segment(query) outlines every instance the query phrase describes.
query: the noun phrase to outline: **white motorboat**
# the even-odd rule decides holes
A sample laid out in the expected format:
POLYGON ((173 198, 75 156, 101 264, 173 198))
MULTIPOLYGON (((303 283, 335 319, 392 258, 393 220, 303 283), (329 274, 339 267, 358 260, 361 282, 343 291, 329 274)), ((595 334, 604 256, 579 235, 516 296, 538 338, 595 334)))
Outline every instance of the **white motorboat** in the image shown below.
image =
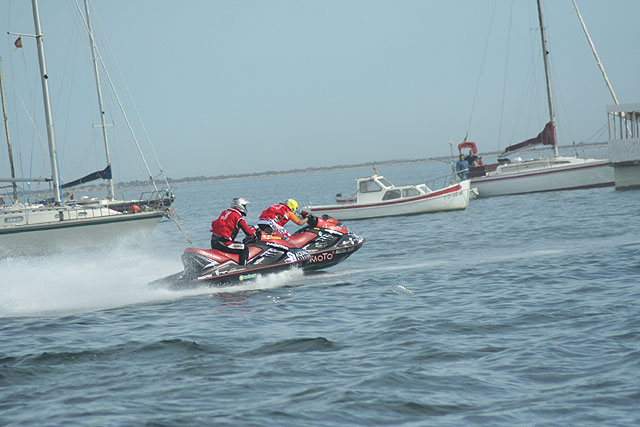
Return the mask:
MULTIPOLYGON (((549 121, 541 132, 535 137, 507 147, 499 157, 497 163, 477 166, 470 165, 468 176, 471 180, 471 186, 478 190, 478 197, 484 197, 564 190, 570 190, 614 186, 614 171, 607 159, 600 159, 559 156, 555 125, 555 116, 550 77, 547 45, 541 5, 539 0, 537 2, 544 63, 549 121), (510 159, 505 157, 521 150, 540 145, 552 147, 553 156, 524 160, 520 158, 510 159)), ((458 147, 461 154, 463 148, 468 148, 477 154, 475 143, 464 140, 458 147)), ((615 100, 615 95, 608 85, 615 100)))
POLYGON ((356 178, 357 190, 352 196, 344 197, 339 193, 336 197, 336 204, 315 206, 310 204, 303 209, 317 216, 326 214, 339 220, 346 220, 426 213, 445 211, 464 210, 468 204, 470 193, 470 184, 469 180, 453 182, 436 189, 429 188, 426 183, 411 185, 396 186, 381 175, 376 174, 370 177, 356 178))

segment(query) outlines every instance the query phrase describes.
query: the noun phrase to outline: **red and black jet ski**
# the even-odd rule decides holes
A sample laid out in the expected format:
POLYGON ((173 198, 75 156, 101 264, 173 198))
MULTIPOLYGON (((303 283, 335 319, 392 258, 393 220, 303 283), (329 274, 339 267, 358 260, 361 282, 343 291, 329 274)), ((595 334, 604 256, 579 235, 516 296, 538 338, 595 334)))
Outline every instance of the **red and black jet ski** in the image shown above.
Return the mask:
POLYGON ((333 266, 346 259, 357 250, 365 243, 365 239, 357 235, 346 226, 341 223, 337 220, 327 215, 320 217, 308 215, 308 221, 306 226, 298 230, 291 236, 289 241, 308 252, 311 256, 309 262, 302 268, 305 270, 317 270, 333 266))
POLYGON ((281 271, 293 267, 303 267, 309 262, 311 255, 291 242, 259 232, 258 240, 245 242, 249 247, 249 257, 246 265, 239 265, 239 255, 224 252, 214 249, 208 249, 186 248, 182 256, 184 271, 158 280, 151 283, 158 284, 162 283, 180 287, 200 286, 204 284, 214 286, 254 279, 260 275, 281 271))

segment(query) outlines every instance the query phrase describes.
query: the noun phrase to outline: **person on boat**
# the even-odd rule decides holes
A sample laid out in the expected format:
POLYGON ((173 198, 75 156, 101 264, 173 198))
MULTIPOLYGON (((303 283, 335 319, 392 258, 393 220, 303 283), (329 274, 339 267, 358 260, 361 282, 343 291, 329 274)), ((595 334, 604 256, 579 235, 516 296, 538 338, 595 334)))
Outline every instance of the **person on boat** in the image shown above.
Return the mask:
POLYGON ((478 159, 478 166, 484 166, 484 163, 481 156, 478 159))
POLYGON ((465 160, 467 161, 469 169, 471 167, 479 166, 478 165, 478 157, 474 151, 473 150, 469 150, 469 154, 466 156, 465 160))
POLYGON ((214 220, 211 225, 212 238, 211 239, 211 248, 225 252, 235 254, 239 254, 239 265, 245 265, 248 259, 249 251, 249 247, 245 244, 234 240, 240 228, 247 236, 254 239, 257 238, 258 231, 249 227, 244 218, 247 214, 247 206, 249 202, 243 198, 234 198, 230 207, 222 212, 218 219, 214 220))
POLYGON ((456 172, 457 173, 461 180, 466 180, 468 175, 469 164, 468 163, 465 159, 464 153, 463 155, 462 152, 459 156, 459 160, 457 161, 455 166, 456 172))
POLYGON ((296 214, 298 207, 298 202, 293 199, 289 199, 283 203, 278 203, 271 206, 262 212, 257 223, 258 227, 263 231, 267 233, 277 232, 287 239, 290 237, 290 233, 283 226, 290 220, 298 225, 303 225, 307 223, 308 219, 306 212, 302 213, 303 218, 299 218, 296 214))

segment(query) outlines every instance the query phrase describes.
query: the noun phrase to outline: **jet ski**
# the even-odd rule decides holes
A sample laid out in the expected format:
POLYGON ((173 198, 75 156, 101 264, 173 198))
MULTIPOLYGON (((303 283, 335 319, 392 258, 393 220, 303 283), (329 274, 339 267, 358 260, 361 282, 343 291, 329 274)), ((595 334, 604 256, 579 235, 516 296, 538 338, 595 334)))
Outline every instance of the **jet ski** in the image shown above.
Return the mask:
POLYGON ((334 218, 325 214, 321 217, 316 217, 309 214, 305 216, 308 218, 307 225, 297 231, 291 236, 289 241, 308 252, 310 256, 309 262, 302 268, 306 271, 322 269, 336 265, 347 258, 361 247, 365 243, 365 239, 357 235, 346 226, 334 218))
POLYGON ((259 232, 259 236, 256 240, 244 241, 249 247, 249 257, 246 265, 239 265, 239 255, 224 252, 214 249, 186 248, 182 256, 183 271, 152 282, 152 284, 167 284, 176 288, 193 287, 203 285, 216 286, 251 280, 268 273, 272 273, 295 267, 304 267, 309 261, 311 256, 308 252, 289 241, 259 232))

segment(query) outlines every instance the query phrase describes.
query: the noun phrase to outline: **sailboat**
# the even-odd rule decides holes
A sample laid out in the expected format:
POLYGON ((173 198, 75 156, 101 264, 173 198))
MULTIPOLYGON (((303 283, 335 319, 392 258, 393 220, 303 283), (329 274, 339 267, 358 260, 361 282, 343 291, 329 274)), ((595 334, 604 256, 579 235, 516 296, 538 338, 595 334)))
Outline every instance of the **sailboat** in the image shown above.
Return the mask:
MULTIPOLYGON (((140 208, 150 208, 164 210, 170 213, 168 209, 172 204, 175 198, 166 179, 165 180, 167 189, 163 191, 159 190, 154 179, 150 178, 154 190, 146 197, 133 200, 116 200, 114 186, 111 171, 111 162, 106 120, 104 110, 100 76, 97 55, 97 50, 91 25, 89 4, 88 0, 84 0, 85 13, 82 17, 89 37, 91 56, 97 92, 97 98, 101 122, 100 127, 102 131, 107 166, 102 170, 94 172, 76 180, 62 185, 63 189, 71 188, 78 185, 83 184, 99 179, 107 180, 108 188, 107 198, 101 199, 93 198, 80 200, 76 203, 91 204, 100 204, 119 211, 125 211, 140 208)), ((151 177, 151 172, 140 149, 140 155, 145 165, 147 174, 151 177)))
MULTIPOLYGON (((477 189, 478 197, 484 197, 564 190, 570 190, 614 186, 614 171, 607 159, 597 159, 559 156, 556 133, 555 116, 551 84, 547 43, 542 11, 541 0, 537 0, 537 6, 543 54, 549 119, 544 128, 537 136, 507 147, 498 157, 497 163, 477 166, 470 165, 469 176, 473 188, 477 189), (521 150, 541 145, 552 147, 553 156, 524 160, 519 158, 511 159, 505 157, 521 150)), ((458 145, 460 153, 465 148, 477 154, 475 143, 465 140, 458 145)))
MULTIPOLYGON (((0 197, 0 256, 10 256, 28 254, 54 252, 110 246, 127 239, 127 243, 139 241, 147 237, 163 217, 167 215, 168 207, 164 197, 148 199, 149 203, 145 205, 143 200, 116 200, 113 194, 113 184, 111 180, 111 165, 109 160, 105 170, 90 175, 110 180, 110 190, 107 198, 101 199, 65 200, 62 189, 67 187, 61 183, 59 170, 46 64, 41 25, 37 0, 32 0, 32 5, 39 66, 47 134, 50 176, 41 179, 27 178, 16 178, 11 160, 12 178, 1 178, 0 182, 12 183, 13 190, 13 202, 9 203, 0 197), (20 201, 16 189, 16 183, 43 181, 49 184, 52 196, 35 203, 23 195, 24 201, 20 201)), ((4 101, 4 90, 2 90, 3 109, 10 157, 11 151, 4 101)), ((87 182, 89 176, 68 184, 67 186, 87 182)), ((108 158, 108 145, 105 146, 108 158)), ((173 201, 172 195, 167 196, 173 201)))

